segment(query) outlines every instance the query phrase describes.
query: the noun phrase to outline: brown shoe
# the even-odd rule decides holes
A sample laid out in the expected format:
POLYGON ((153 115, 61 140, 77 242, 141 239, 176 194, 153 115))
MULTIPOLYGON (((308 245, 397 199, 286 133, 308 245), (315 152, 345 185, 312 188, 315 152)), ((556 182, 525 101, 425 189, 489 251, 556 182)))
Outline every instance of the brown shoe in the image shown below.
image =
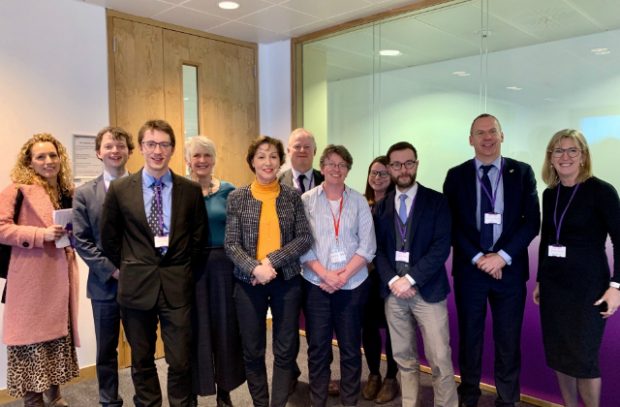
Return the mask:
POLYGON ((366 400, 374 400, 377 396, 380 390, 382 382, 380 375, 369 374, 368 379, 362 390, 362 397, 366 400))
POLYGON ((52 385, 49 389, 43 392, 43 399, 45 407, 69 407, 69 405, 62 397, 60 393, 60 389, 59 385, 52 385))
POLYGON ((329 384, 328 385, 328 395, 332 397, 338 397, 340 393, 339 390, 339 380, 330 380, 329 384))
POLYGON ((398 395, 399 389, 399 384, 396 378, 385 378, 382 386, 375 400, 375 403, 380 404, 388 403, 394 399, 398 395))
POLYGON ((26 392, 25 396, 24 397, 24 404, 23 402, 24 407, 45 407, 43 399, 43 395, 42 393, 32 392, 26 392))

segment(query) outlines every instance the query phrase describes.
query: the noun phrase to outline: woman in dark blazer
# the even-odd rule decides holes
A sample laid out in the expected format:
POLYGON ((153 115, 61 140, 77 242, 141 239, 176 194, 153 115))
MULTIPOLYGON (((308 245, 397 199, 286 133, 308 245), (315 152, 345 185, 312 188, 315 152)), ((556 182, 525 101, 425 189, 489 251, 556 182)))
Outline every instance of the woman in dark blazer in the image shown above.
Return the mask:
POLYGON ((311 247, 313 238, 308 225, 300 197, 296 190, 278 183, 277 173, 285 158, 284 150, 281 141, 262 135, 250 145, 246 159, 256 177, 252 184, 231 192, 228 199, 225 241, 226 253, 233 262, 235 280, 234 295, 242 341, 247 382, 255 407, 286 406, 298 348, 298 321, 302 298, 302 285, 299 257, 311 247), (274 360, 272 384, 272 399, 270 405, 265 360, 266 336, 266 315, 269 307, 273 317, 273 348, 274 360))

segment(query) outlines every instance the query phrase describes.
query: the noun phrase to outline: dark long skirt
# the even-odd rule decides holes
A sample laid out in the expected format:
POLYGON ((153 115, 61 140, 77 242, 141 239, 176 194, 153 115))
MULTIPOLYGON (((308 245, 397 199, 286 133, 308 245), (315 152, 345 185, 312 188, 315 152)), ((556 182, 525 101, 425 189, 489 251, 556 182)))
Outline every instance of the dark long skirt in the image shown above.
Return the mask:
POLYGON ((245 373, 243 361, 243 355, 233 296, 233 264, 227 257, 223 248, 213 248, 210 252, 208 259, 195 273, 195 296, 194 319, 195 355, 192 361, 193 367, 193 391, 199 395, 209 395, 215 393, 215 383, 221 390, 232 391, 245 381, 245 373))

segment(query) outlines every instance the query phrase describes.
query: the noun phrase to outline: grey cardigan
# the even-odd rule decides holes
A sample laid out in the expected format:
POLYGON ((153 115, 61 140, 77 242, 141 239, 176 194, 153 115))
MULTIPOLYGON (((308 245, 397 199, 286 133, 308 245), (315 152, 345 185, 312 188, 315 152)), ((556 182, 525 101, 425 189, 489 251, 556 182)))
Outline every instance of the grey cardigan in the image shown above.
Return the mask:
MULTIPOLYGON (((234 274, 236 278, 247 283, 251 283, 252 279, 251 273, 259 263, 256 257, 256 252, 258 237, 259 220, 262 203, 253 197, 249 186, 245 186, 230 193, 227 204, 227 215, 225 239, 225 249, 228 256, 234 264, 234 274)), ((301 269, 299 261, 299 257, 311 248, 313 237, 306 219, 302 202, 298 192, 294 189, 285 185, 280 185, 281 190, 276 200, 276 211, 278 216, 280 231, 281 248, 271 253, 267 256, 274 268, 281 272, 285 280, 291 279, 300 273, 301 269)))

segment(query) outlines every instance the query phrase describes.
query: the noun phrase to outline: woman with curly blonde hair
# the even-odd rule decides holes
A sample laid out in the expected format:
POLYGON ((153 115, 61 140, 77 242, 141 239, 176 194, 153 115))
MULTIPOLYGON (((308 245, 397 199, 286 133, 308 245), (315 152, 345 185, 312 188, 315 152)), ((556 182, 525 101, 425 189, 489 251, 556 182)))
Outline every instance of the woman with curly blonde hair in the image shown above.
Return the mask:
POLYGON ((11 173, 13 183, 0 193, 0 243, 12 246, 6 286, 3 339, 7 347, 7 388, 11 397, 24 397, 24 407, 52 407, 69 406, 60 394, 59 385, 66 383, 79 374, 75 346, 79 344, 77 333, 77 314, 78 272, 74 252, 71 247, 57 248, 54 242, 66 233, 64 227, 53 223, 53 210, 71 208, 73 188, 68 157, 65 149, 59 141, 49 134, 36 134, 25 143, 18 156, 17 162, 11 173), (17 222, 14 221, 15 203, 19 193, 23 198, 17 222))

